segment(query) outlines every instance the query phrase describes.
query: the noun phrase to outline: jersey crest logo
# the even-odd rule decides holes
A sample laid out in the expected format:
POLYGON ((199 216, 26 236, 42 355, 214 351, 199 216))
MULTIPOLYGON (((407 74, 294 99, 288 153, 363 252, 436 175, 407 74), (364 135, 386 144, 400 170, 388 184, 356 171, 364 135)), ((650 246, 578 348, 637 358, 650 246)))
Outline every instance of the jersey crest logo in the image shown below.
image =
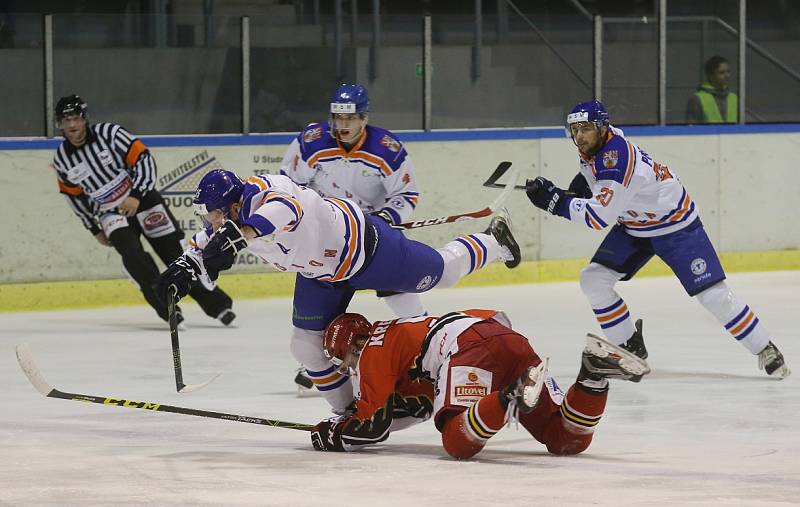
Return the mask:
POLYGON ((609 150, 603 153, 603 166, 609 169, 615 168, 617 164, 619 159, 619 155, 617 150, 609 150))
POLYGON ((303 139, 305 143, 309 143, 314 141, 320 138, 322 132, 321 127, 317 127, 306 131, 303 135, 303 139))
POLYGON ((434 284, 434 280, 432 276, 428 275, 422 278, 416 286, 416 290, 421 291, 427 290, 429 288, 434 284))
POLYGON ((387 133, 380 141, 381 145, 394 152, 400 152, 400 143, 391 137, 387 133))

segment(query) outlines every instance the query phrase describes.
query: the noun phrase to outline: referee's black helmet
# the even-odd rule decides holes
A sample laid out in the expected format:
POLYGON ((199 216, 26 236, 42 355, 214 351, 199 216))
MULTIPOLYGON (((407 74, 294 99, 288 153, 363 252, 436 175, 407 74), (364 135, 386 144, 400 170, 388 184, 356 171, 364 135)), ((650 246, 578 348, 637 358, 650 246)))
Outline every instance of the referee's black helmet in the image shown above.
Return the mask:
POLYGON ((88 104, 79 96, 74 94, 66 96, 60 98, 55 109, 55 115, 57 123, 64 119, 65 117, 78 115, 86 119, 88 108, 88 104))

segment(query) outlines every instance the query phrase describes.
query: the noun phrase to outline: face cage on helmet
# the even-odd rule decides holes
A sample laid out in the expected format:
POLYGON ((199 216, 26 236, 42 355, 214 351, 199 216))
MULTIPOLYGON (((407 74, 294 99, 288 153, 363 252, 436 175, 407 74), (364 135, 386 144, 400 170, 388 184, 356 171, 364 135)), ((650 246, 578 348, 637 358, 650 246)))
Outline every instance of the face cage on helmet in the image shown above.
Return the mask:
POLYGON ((576 147, 578 146, 574 136, 571 129, 571 125, 577 123, 589 123, 593 125, 599 134, 601 128, 608 125, 598 120, 585 120, 569 122, 569 116, 565 129, 566 136, 571 139, 576 147))
POLYGON ((211 213, 218 210, 222 212, 225 220, 229 219, 230 211, 230 206, 208 210, 205 204, 193 203, 194 209, 194 214, 200 218, 203 224, 204 228, 208 227, 212 227, 213 224, 206 217, 211 213))
MULTIPOLYGON (((329 132, 332 137, 339 141, 343 140, 339 137, 336 127, 336 115, 342 113, 331 113, 330 122, 330 126, 331 128, 329 132)), ((368 113, 344 113, 347 114, 357 114, 360 120, 365 122, 368 113)), ((358 139, 367 127, 366 122, 361 125, 361 129, 358 131, 358 135, 354 138, 358 139)))
POLYGON ((55 127, 60 130, 64 129, 62 122, 67 118, 80 117, 87 121, 87 116, 85 112, 81 111, 72 112, 60 115, 56 115, 55 120, 55 127))

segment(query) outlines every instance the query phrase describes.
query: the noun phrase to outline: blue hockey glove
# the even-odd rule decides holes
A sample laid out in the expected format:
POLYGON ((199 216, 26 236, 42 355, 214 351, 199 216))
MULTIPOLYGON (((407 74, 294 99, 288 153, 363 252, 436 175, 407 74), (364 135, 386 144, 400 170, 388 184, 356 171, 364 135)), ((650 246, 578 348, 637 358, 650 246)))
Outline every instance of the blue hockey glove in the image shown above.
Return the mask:
POLYGON ((526 193, 530 201, 537 207, 554 215, 560 215, 560 212, 567 198, 564 190, 557 187, 550 181, 545 178, 540 176, 533 180, 526 180, 526 186, 527 188, 526 193))
POLYGON ((166 270, 159 275, 156 284, 156 293, 165 305, 168 298, 168 292, 171 286, 175 286, 177 290, 177 298, 180 299, 186 296, 189 292, 193 284, 197 282, 200 271, 200 267, 196 264, 194 260, 185 256, 180 256, 168 266, 166 270))
POLYGON ((327 451, 344 452, 345 450, 342 441, 340 424, 342 417, 336 417, 334 418, 325 420, 315 425, 311 432, 311 441, 315 450, 320 451, 327 451))
POLYGON ((203 250, 203 263, 211 280, 215 280, 219 277, 219 272, 231 268, 238 252, 247 247, 247 242, 237 225, 232 220, 227 220, 214 234, 203 250))

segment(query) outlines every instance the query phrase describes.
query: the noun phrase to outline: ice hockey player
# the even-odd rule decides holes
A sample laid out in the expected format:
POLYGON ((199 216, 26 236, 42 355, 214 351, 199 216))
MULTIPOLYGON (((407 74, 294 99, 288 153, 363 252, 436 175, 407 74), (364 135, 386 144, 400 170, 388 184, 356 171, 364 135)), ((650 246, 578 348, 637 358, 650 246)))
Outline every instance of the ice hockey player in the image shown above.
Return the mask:
POLYGON ((245 248, 281 271, 297 272, 293 304, 293 328, 290 349, 335 412, 343 412, 353 399, 352 386, 347 375, 339 373, 324 353, 322 344, 325 327, 346 309, 356 289, 371 289, 418 293, 437 287, 450 287, 464 276, 499 258, 511 269, 521 261, 519 247, 513 236, 505 213, 494 216, 487 233, 476 233, 460 237, 438 249, 409 239, 382 219, 364 214, 353 201, 322 197, 313 190, 299 186, 283 175, 250 177, 245 182, 228 170, 213 170, 202 177, 193 201, 197 212, 209 225, 194 237, 189 249, 160 276, 159 291, 164 293, 174 284, 180 297, 201 277, 216 280, 220 272, 231 267, 238 252, 245 248))
MULTIPOLYGON (((330 121, 309 124, 290 144, 281 162, 281 173, 289 177, 296 183, 313 189, 322 196, 353 200, 365 213, 376 215, 393 226, 408 221, 417 205, 419 197, 413 162, 401 141, 390 131, 368 124, 370 102, 367 89, 359 84, 341 84, 334 92, 330 101, 330 121)), ((419 294, 378 291, 377 296, 382 298, 398 317, 420 316, 426 313, 419 294)), ((311 380, 303 375, 302 369, 295 382, 308 388, 312 387, 311 380)))
POLYGON ((750 307, 735 296, 725 281, 726 276, 716 252, 705 231, 695 204, 673 170, 657 162, 646 152, 626 139, 622 131, 610 125, 609 115, 601 102, 595 100, 577 104, 567 116, 567 129, 579 151, 580 169, 567 190, 562 190, 542 176, 527 182, 527 195, 534 205, 545 211, 597 230, 613 225, 588 265, 581 271, 580 284, 600 325, 609 341, 622 346, 646 359, 647 352, 641 333, 641 321, 635 327, 626 303, 614 289, 616 282, 630 279, 655 255, 659 256, 674 272, 689 295, 696 298, 725 328, 737 341, 758 358, 758 367, 773 377, 784 378, 791 373, 781 353, 771 340, 771 335, 750 307))
MULTIPOLYGON (((55 108, 56 122, 65 139, 56 152, 53 164, 57 175, 59 190, 65 197, 71 209, 100 245, 113 247, 121 257, 125 272, 137 284, 145 299, 162 319, 168 320, 167 304, 158 298, 153 286, 159 275, 159 269, 152 257, 142 246, 143 235, 164 264, 169 264, 182 254, 183 248, 181 244, 184 234, 155 185, 156 179, 156 163, 150 152, 140 139, 119 125, 106 122, 89 124, 87 103, 77 94, 61 97, 55 108)), ((191 294, 207 315, 220 320, 226 326, 231 324, 235 317, 232 309, 232 300, 225 292, 212 284, 207 288, 199 285, 192 288, 191 294)), ((184 319, 178 308, 177 317, 179 322, 184 319)))
POLYGON ((547 369, 548 359, 541 359, 524 336, 513 331, 506 314, 491 310, 469 310, 436 317, 423 317, 371 323, 360 314, 345 314, 335 319, 325 331, 325 351, 342 371, 354 368, 359 387, 351 414, 319 422, 311 432, 314 449, 328 451, 348 451, 384 441, 392 432, 433 416, 447 454, 459 459, 470 458, 479 452, 493 436, 514 417, 538 441, 544 444, 551 453, 561 455, 580 453, 588 447, 605 408, 609 388, 607 380, 613 378, 637 382, 650 371, 645 360, 600 338, 589 335, 576 382, 564 394, 547 369))

